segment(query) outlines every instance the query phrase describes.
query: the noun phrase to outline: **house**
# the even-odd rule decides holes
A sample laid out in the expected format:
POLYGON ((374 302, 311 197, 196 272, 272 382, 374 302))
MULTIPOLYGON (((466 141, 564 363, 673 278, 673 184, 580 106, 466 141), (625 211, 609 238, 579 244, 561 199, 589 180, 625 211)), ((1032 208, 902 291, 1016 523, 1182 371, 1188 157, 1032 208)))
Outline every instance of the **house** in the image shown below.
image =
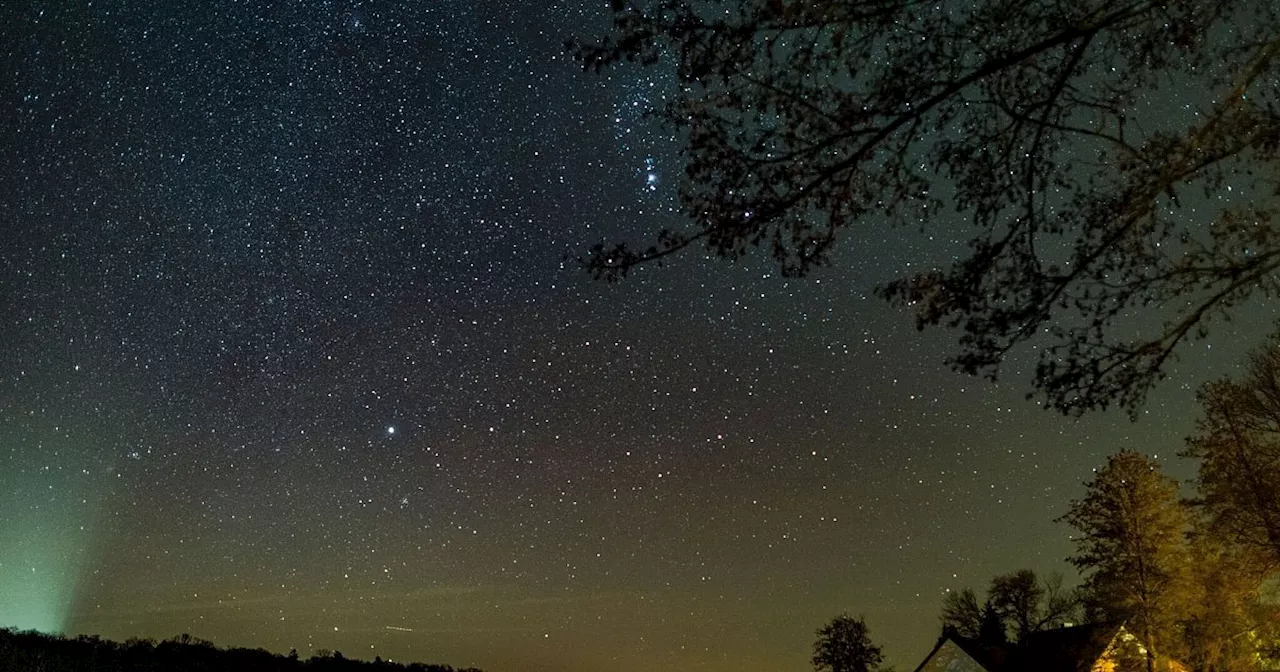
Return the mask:
POLYGON ((981 649, 973 642, 957 637, 943 637, 922 663, 916 668, 915 672, 993 672, 992 661, 987 660, 981 649))
MULTIPOLYGON (((1120 624, 1091 624, 1054 629, 1031 634, 1017 644, 991 646, 958 636, 944 636, 914 672, 1119 672, 1124 669, 1145 670, 1145 650, 1136 637, 1120 624), (1133 663, 1121 667, 1121 662, 1127 659, 1133 663)), ((1156 668, 1161 672, 1188 672, 1187 668, 1176 661, 1160 660, 1156 668)))

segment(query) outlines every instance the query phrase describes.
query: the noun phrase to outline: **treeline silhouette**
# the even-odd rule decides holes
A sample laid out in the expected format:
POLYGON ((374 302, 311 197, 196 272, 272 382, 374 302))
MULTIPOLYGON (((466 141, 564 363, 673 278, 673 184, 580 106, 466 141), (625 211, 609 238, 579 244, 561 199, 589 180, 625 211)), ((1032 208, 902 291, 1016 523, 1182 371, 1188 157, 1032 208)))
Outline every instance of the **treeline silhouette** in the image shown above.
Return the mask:
POLYGON ((278 655, 263 649, 221 648, 208 641, 185 634, 159 642, 148 639, 130 639, 123 643, 85 635, 71 638, 37 632, 0 628, 0 672, 262 672, 483 672, 475 668, 456 668, 441 664, 387 662, 380 658, 370 661, 345 658, 341 652, 322 650, 308 659, 300 659, 295 649, 287 655, 278 655))

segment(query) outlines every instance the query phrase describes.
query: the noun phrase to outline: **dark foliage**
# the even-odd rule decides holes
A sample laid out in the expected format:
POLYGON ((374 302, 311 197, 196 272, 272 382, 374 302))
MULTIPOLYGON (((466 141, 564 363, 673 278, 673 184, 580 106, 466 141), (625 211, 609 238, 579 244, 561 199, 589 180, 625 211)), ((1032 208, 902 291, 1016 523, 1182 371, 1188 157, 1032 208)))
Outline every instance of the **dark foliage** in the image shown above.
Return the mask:
POLYGON ((1062 626, 1063 622, 1078 622, 1080 613, 1080 596, 1077 591, 1064 588, 1062 575, 1054 572, 1041 580, 1033 570, 1026 569, 994 577, 989 590, 989 599, 1014 641, 1020 641, 1031 634, 1062 626))
POLYGON ((984 612, 990 607, 990 602, 980 605, 974 591, 970 588, 965 588, 959 591, 949 592, 944 596, 940 618, 943 637, 954 635, 971 640, 977 640, 982 630, 984 612))
POLYGON ((844 613, 835 617, 818 632, 813 648, 812 665, 817 672, 873 672, 878 670, 883 659, 880 647, 872 643, 866 623, 861 617, 855 618, 844 613))
POLYGON ((931 235, 968 241, 968 251, 951 259, 915 260, 913 272, 881 289, 884 297, 915 310, 919 326, 942 325, 959 330, 959 350, 950 360, 957 370, 994 377, 1009 350, 1028 341, 1044 347, 1032 382, 1046 405, 1072 415, 1114 404, 1135 412, 1180 346, 1252 297, 1274 298, 1280 287, 1280 227, 1274 226, 1280 125, 1275 54, 1280 50, 1280 6, 1268 0, 948 0, 932 3, 891 0, 650 0, 614 1, 614 32, 600 43, 569 43, 587 70, 599 70, 627 60, 652 65, 669 61, 679 78, 676 96, 659 115, 684 135, 686 168, 680 196, 689 227, 656 232, 651 244, 599 243, 583 261, 597 277, 615 281, 637 266, 697 245, 730 260, 762 247, 787 275, 800 276, 829 261, 837 240, 884 238, 887 225, 921 226, 931 235), (1190 196, 1212 205, 1186 206, 1190 196))
MULTIPOLYGON (((288 656, 277 655, 262 649, 220 648, 207 641, 185 635, 157 643, 151 640, 133 639, 120 643, 91 636, 69 638, 35 632, 0 629, 0 672, 51 672, 91 670, 117 672, 424 672, 456 672, 448 665, 415 663, 403 664, 379 660, 372 662, 348 659, 336 652, 299 661, 295 652, 288 656)), ((481 672, 472 667, 457 672, 481 672)))
POLYGON ((991 581, 985 601, 980 604, 975 592, 970 588, 948 593, 944 598, 940 618, 943 636, 955 635, 985 646, 998 646, 1008 642, 1020 642, 1031 634, 1059 627, 1064 623, 1078 621, 1080 614, 1080 597, 1077 591, 1064 589, 1061 574, 1052 574, 1044 579, 1039 578, 1034 571, 1025 569, 1005 575, 996 576, 991 581))
POLYGON ((1215 535, 1258 554, 1274 566, 1280 566, 1280 335, 1276 335, 1251 355, 1248 368, 1238 380, 1223 379, 1201 387, 1199 398, 1203 411, 1196 434, 1188 440, 1184 455, 1201 460, 1197 483, 1202 498, 1199 502, 1215 535))

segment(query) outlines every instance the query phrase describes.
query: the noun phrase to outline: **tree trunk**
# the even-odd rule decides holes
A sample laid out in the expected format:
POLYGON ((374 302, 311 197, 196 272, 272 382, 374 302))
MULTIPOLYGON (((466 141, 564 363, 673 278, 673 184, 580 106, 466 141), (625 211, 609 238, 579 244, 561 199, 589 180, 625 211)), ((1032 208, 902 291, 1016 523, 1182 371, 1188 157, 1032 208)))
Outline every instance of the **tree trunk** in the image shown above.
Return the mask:
POLYGON ((1156 672, 1155 663, 1155 654, 1152 642, 1150 626, 1144 625, 1143 634, 1145 640, 1144 645, 1146 656, 1146 664, 1147 672, 1156 672))

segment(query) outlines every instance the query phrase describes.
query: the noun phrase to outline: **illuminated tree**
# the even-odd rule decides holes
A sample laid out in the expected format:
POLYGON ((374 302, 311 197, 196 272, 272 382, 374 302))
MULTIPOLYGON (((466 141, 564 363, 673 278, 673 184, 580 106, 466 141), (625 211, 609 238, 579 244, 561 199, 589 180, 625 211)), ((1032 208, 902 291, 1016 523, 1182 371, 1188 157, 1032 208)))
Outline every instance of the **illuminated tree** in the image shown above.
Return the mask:
POLYGON ((1275 647, 1280 638, 1280 608, 1273 599, 1264 598, 1264 588, 1275 568, 1268 561, 1252 551, 1218 537, 1209 530, 1199 530, 1192 538, 1191 587, 1193 599, 1183 626, 1185 642, 1183 661, 1199 672, 1237 672, 1276 668, 1275 647))
POLYGON ((818 637, 814 644, 812 662, 814 669, 818 672, 870 672, 878 670, 883 659, 880 647, 872 643, 869 636, 869 630, 863 618, 854 618, 846 614, 841 614, 833 619, 816 633, 818 637))
POLYGON ((1248 366, 1237 380, 1227 378, 1202 386, 1198 396, 1203 412, 1194 435, 1188 439, 1184 456, 1199 459, 1197 507, 1203 515, 1202 528, 1196 536, 1195 572, 1201 596, 1188 632, 1193 664, 1203 670, 1236 670, 1260 657, 1275 659, 1280 625, 1280 614, 1273 600, 1262 599, 1262 590, 1280 564, 1280 333, 1250 355, 1248 366))
POLYGON ((760 247, 791 277, 830 262, 837 241, 885 239, 891 225, 918 227, 934 240, 968 241, 967 250, 938 259, 913 259, 906 276, 881 288, 886 297, 915 311, 919 326, 942 325, 959 330, 959 350, 949 359, 957 370, 994 377, 1009 350, 1030 341, 1043 348, 1032 382, 1048 406, 1073 414, 1115 403, 1134 412, 1182 343, 1205 334, 1211 323, 1254 297, 1274 298, 1280 287, 1280 229, 1274 224, 1280 127, 1276 52, 1280 50, 1280 6, 1269 0, 946 0, 931 3, 897 0, 613 0, 614 31, 602 42, 569 45, 586 68, 597 70, 625 61, 675 69, 678 83, 661 115, 683 138, 686 167, 679 194, 688 226, 655 232, 649 242, 598 243, 583 261, 597 277, 616 280, 635 267, 696 246, 731 260, 760 247))
POLYGON ((1169 655, 1181 640, 1177 627, 1190 608, 1187 538, 1190 520, 1178 497, 1178 482, 1160 473, 1157 462, 1139 453, 1123 451, 1109 457, 1107 463, 1086 486, 1086 496, 1072 502, 1069 511, 1062 519, 1079 532, 1073 539, 1077 554, 1068 560, 1086 574, 1085 589, 1089 599, 1107 620, 1126 621, 1146 647, 1147 672, 1154 672, 1158 656, 1169 655))

